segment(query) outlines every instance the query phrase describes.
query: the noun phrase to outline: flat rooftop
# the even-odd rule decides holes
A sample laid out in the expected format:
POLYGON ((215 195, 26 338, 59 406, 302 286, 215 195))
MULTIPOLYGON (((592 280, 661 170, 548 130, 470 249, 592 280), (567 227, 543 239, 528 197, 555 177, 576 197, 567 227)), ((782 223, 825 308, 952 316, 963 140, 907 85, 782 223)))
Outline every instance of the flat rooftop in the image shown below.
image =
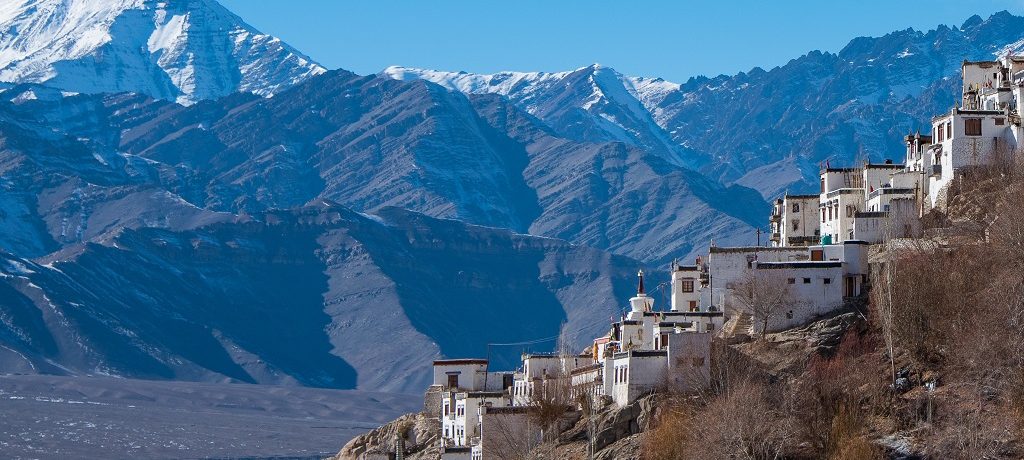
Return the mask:
POLYGON ((842 262, 836 261, 788 261, 786 262, 761 262, 757 264, 757 269, 806 269, 833 268, 842 267, 842 262))
POLYGON ((484 365, 488 364, 488 359, 443 359, 433 361, 434 366, 461 365, 468 365, 479 364, 484 365))

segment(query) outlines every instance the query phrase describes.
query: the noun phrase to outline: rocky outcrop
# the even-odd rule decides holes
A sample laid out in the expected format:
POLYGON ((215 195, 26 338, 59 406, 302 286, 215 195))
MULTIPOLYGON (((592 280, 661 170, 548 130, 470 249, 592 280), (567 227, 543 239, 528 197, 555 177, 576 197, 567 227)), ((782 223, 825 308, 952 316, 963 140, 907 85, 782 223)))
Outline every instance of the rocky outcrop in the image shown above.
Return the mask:
MULTIPOLYGON (((656 406, 657 398, 655 394, 640 399, 621 408, 611 408, 598 414, 595 421, 596 428, 594 438, 595 451, 601 451, 624 439, 647 430, 651 424, 656 406)), ((621 458, 619 457, 607 457, 611 458, 621 458)))
POLYGON ((366 460, 374 458, 388 458, 389 454, 393 455, 397 446, 404 446, 405 458, 410 459, 435 459, 440 457, 439 443, 440 435, 440 421, 435 417, 431 417, 422 413, 416 414, 406 414, 395 420, 349 441, 331 460, 366 460))
MULTIPOLYGON (((657 395, 651 394, 621 408, 614 407, 608 399, 601 402, 602 406, 597 411, 593 417, 593 444, 596 458, 607 459, 621 459, 638 458, 640 442, 643 433, 652 426, 657 408, 657 395)), ((562 433, 556 442, 541 447, 533 455, 537 458, 563 458, 586 454, 590 443, 591 419, 583 416, 575 425, 562 433)))
POLYGON ((769 334, 762 338, 736 346, 737 350, 757 361, 767 369, 775 373, 782 372, 799 373, 812 355, 830 355, 840 343, 845 334, 852 328, 862 328, 867 326, 864 316, 854 309, 853 311, 844 311, 800 327, 769 334))

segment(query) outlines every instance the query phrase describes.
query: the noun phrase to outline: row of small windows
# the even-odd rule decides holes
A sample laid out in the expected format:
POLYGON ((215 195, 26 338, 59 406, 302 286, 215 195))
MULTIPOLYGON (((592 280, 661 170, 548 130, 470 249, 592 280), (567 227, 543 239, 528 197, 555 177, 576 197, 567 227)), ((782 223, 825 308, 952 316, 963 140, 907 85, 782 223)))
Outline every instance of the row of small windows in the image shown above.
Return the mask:
MULTIPOLYGON (((812 282, 812 278, 804 277, 802 280, 802 284, 809 284, 812 282)), ((796 278, 787 278, 787 284, 796 284, 796 278)), ((825 285, 831 284, 831 278, 823 278, 822 280, 825 285)))
MULTIPOLYGON (((968 118, 964 120, 964 134, 967 136, 982 136, 982 118, 968 118)), ((952 122, 947 122, 935 128, 934 135, 937 143, 941 143, 948 138, 952 138, 952 122)), ((1001 126, 1005 125, 1005 118, 994 118, 994 125, 1001 126)))
MULTIPOLYGON (((831 220, 834 218, 838 218, 841 216, 837 205, 829 204, 821 209, 821 222, 826 222, 826 214, 827 216, 827 220, 831 220)), ((856 206, 848 205, 845 208, 847 218, 852 218, 857 211, 856 206)), ((794 229, 796 229, 797 224, 795 222, 794 229)))
POLYGON ((614 383, 616 384, 623 383, 627 382, 628 378, 628 366, 618 366, 615 368, 614 383))
POLYGON ((444 433, 444 437, 449 439, 454 438, 456 445, 460 445, 464 435, 464 429, 460 428, 449 431, 449 430, 446 426, 444 433), (449 435, 451 432, 451 436, 449 435))

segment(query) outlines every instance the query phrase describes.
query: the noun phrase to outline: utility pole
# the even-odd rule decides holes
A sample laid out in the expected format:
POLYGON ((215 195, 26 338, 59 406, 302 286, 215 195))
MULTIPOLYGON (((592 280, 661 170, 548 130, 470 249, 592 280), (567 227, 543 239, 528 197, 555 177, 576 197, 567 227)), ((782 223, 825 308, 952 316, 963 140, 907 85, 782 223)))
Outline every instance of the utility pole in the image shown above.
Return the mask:
POLYGON ((756 230, 757 239, 757 243, 756 246, 760 247, 760 239, 761 231, 760 227, 757 227, 756 230))

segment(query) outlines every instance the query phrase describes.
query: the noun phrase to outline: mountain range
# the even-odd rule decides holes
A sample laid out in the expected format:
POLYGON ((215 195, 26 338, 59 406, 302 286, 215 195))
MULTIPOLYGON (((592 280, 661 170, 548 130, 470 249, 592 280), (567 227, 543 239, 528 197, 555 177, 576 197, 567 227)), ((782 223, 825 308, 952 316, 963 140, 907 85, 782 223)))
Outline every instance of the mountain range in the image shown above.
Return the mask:
MULTIPOLYGON (((600 64, 558 73, 506 72, 489 75, 392 67, 372 76, 325 69, 278 39, 261 33, 211 0, 21 0, 0 6, 0 157, 0 371, 270 383, 393 391, 419 391, 429 378, 425 364, 436 357, 487 355, 489 342, 517 343, 563 336, 577 346, 600 332, 630 294, 637 270, 700 255, 711 241, 723 245, 753 244, 775 194, 811 188, 821 162, 848 163, 901 157, 904 133, 927 128, 928 117, 953 105, 958 63, 1024 47, 1024 18, 1003 13, 925 32, 905 30, 874 38, 857 38, 838 53, 811 52, 776 68, 674 83, 657 78, 626 76, 600 64)), ((493 349, 496 364, 523 349, 493 349)))
POLYGON ((395 79, 424 79, 461 92, 501 94, 568 137, 617 140, 656 152, 724 184, 738 184, 758 190, 768 200, 789 189, 794 192, 813 191, 821 163, 846 164, 866 160, 900 159, 905 152, 901 136, 917 130, 930 131, 929 117, 950 109, 957 100, 956 76, 963 60, 993 59, 997 54, 1024 51, 1024 19, 1004 11, 984 19, 975 14, 959 27, 940 26, 927 32, 907 29, 879 37, 857 37, 837 53, 813 51, 770 70, 756 68, 735 75, 697 76, 678 84, 654 77, 631 77, 599 65, 561 73, 505 72, 487 75, 394 67, 382 71, 395 79))

